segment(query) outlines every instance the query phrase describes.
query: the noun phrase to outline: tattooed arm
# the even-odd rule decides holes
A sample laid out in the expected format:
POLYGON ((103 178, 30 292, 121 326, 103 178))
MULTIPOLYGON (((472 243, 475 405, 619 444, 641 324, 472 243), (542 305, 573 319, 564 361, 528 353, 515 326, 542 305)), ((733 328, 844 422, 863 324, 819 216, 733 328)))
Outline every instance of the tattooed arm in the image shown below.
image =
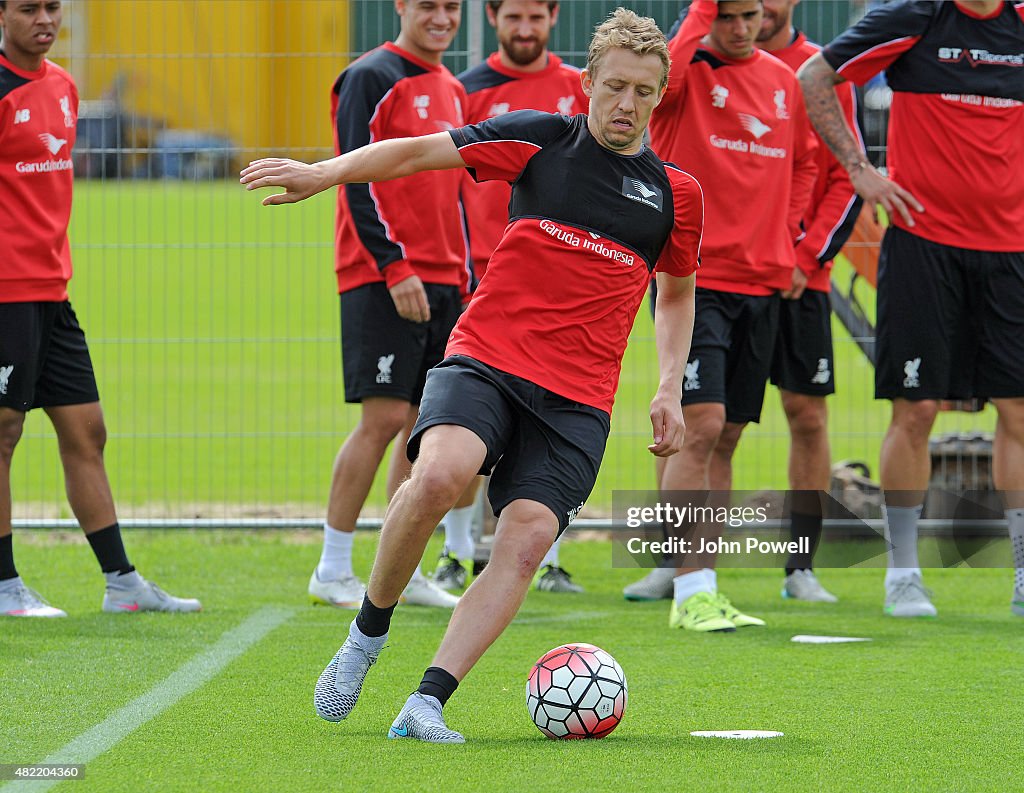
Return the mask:
POLYGON ((844 81, 818 53, 803 64, 798 73, 803 90, 808 116, 821 137, 849 173, 853 188, 873 207, 881 204, 890 217, 895 213, 899 214, 908 227, 915 226, 911 211, 923 212, 924 208, 912 194, 880 173, 869 163, 847 123, 834 89, 835 85, 844 81))

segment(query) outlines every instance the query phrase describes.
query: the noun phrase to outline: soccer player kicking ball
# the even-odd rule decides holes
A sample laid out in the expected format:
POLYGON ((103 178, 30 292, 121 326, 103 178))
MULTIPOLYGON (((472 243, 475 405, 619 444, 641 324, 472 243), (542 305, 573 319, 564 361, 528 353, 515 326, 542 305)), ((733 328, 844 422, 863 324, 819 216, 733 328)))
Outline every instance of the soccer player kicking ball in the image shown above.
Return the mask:
POLYGON ((445 360, 428 374, 419 419, 408 442, 413 474, 391 501, 364 601, 347 638, 318 680, 313 701, 319 715, 330 722, 345 719, 355 706, 366 674, 387 641, 391 616, 435 526, 477 473, 493 472, 488 496, 499 517, 490 564, 463 595, 430 667, 392 725, 388 737, 461 744, 464 737, 446 726, 441 710, 463 678, 514 617, 547 550, 583 504, 594 485, 609 430, 609 418, 627 337, 653 270, 660 284, 656 337, 661 378, 651 406, 654 455, 669 456, 681 449, 684 431, 679 398, 693 320, 693 297, 703 212, 700 187, 690 175, 661 161, 642 141, 647 124, 666 87, 669 59, 665 38, 653 21, 620 8, 595 31, 582 79, 591 114, 569 117, 530 111, 511 113, 474 125, 420 138, 384 141, 312 166, 278 158, 256 161, 241 173, 247 188, 281 186, 287 192, 266 198, 264 204, 294 203, 336 184, 389 179, 424 170, 469 167, 475 177, 514 183, 509 225, 489 264, 488 274, 451 336, 445 360))
POLYGON ((4 202, 5 221, 0 228, 0 616, 64 617, 66 612, 50 605, 22 582, 13 559, 10 475, 12 457, 23 430, 26 412, 39 406, 46 412, 58 437, 68 499, 107 580, 102 610, 117 613, 144 611, 199 611, 199 600, 175 598, 140 576, 129 562, 122 541, 103 459, 106 431, 87 342, 68 299, 67 285, 72 273, 67 230, 71 211, 73 179, 71 152, 75 142, 79 94, 69 74, 45 57, 57 36, 63 16, 60 0, 0 0, 0 192, 4 202))

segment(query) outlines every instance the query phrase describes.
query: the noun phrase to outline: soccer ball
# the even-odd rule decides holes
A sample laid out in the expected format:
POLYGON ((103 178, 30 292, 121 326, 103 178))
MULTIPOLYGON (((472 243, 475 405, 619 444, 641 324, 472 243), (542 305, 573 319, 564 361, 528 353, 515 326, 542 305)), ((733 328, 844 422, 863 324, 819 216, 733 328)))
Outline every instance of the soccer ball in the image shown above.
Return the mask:
POLYGON ((603 738, 612 732, 622 719, 627 702, 627 683, 622 669, 610 654, 590 644, 574 643, 556 647, 540 657, 531 670, 526 687, 527 705, 530 716, 538 728, 548 737, 555 739, 603 738))

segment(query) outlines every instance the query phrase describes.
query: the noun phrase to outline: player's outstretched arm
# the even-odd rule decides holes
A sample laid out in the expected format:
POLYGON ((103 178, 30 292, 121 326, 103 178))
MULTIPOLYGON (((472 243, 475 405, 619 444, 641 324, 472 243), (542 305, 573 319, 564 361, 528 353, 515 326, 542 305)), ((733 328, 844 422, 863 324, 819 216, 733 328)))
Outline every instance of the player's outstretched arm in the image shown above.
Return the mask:
POLYGON ((695 273, 682 278, 658 272, 657 277, 658 294, 655 315, 655 337, 659 366, 659 385, 650 409, 654 443, 647 447, 655 456, 668 457, 681 450, 685 433, 681 404, 683 375, 689 354, 695 311, 695 273))
POLYGON ((844 81, 819 52, 805 62, 798 72, 804 95, 808 116, 822 138, 849 173, 852 185, 859 195, 874 208, 880 204, 890 216, 898 213, 909 228, 915 225, 911 210, 922 213, 925 209, 911 193, 878 172, 866 158, 849 127, 833 87, 844 81))
POLYGON ((283 187, 285 192, 272 195, 263 200, 264 206, 298 202, 336 185, 384 181, 428 170, 440 170, 464 167, 465 163, 448 132, 419 137, 394 139, 370 144, 334 158, 310 164, 282 158, 267 158, 254 161, 241 171, 240 182, 249 190, 267 187, 283 187))

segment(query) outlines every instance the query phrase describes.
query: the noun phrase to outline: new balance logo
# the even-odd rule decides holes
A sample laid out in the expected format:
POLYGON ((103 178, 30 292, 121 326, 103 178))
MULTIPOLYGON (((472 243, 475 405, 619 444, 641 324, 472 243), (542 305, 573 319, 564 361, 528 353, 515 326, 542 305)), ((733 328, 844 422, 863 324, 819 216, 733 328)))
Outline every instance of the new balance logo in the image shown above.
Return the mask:
POLYGON ((67 141, 66 139, 60 139, 49 133, 43 133, 38 136, 43 143, 52 155, 56 155, 62 147, 66 145, 67 141))
POLYGON ((386 356, 379 357, 377 364, 379 370, 375 380, 379 384, 392 384, 392 374, 391 369, 396 355, 393 353, 386 356))
POLYGON ((904 370, 905 377, 903 382, 904 388, 916 388, 920 387, 919 370, 922 359, 919 357, 914 359, 905 361, 904 370))
POLYGON ((496 117, 510 112, 510 103, 506 102, 497 102, 492 104, 488 112, 488 117, 496 117))
POLYGON ((721 85, 715 85, 710 92, 712 99, 712 106, 716 108, 725 108, 727 99, 729 95, 729 90, 721 85))
POLYGON ((700 363, 699 359, 694 359, 693 361, 686 364, 684 375, 684 385, 683 387, 685 391, 691 391, 700 390, 701 386, 698 370, 700 363))
POLYGON ((646 184, 639 180, 627 177, 623 177, 622 195, 634 201, 642 203, 659 211, 662 211, 663 201, 663 196, 662 192, 658 187, 646 184))
POLYGON ((16 125, 22 123, 29 122, 31 117, 29 109, 20 109, 15 111, 14 122, 12 122, 16 125))
POLYGON ((575 520, 578 515, 584 506, 585 502, 581 502, 579 505, 567 511, 568 522, 570 523, 575 520))
POLYGON ((811 379, 811 384, 827 384, 831 377, 829 362, 826 358, 818 359, 817 369, 816 373, 811 379))
POLYGON ((428 118, 428 110, 430 103, 430 95, 418 95, 413 98, 413 105, 417 112, 419 118, 424 119, 428 118))
POLYGON ((14 365, 8 365, 6 366, 0 366, 0 394, 7 394, 10 375, 13 371, 14 365))
POLYGON ((557 102, 558 113, 569 116, 574 115, 575 96, 568 96, 560 97, 557 102))
POLYGON ((744 113, 739 113, 738 116, 742 126, 754 136, 758 140, 773 129, 768 126, 752 115, 744 113))

